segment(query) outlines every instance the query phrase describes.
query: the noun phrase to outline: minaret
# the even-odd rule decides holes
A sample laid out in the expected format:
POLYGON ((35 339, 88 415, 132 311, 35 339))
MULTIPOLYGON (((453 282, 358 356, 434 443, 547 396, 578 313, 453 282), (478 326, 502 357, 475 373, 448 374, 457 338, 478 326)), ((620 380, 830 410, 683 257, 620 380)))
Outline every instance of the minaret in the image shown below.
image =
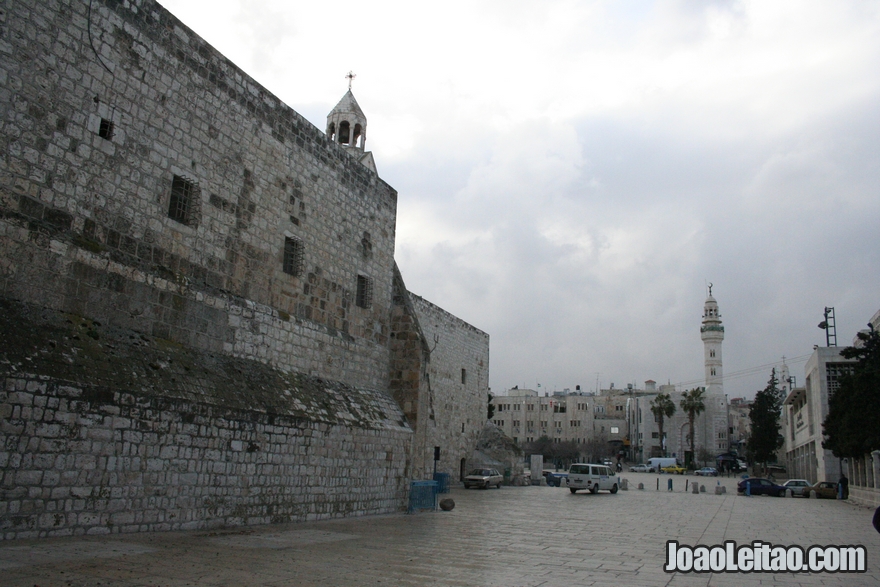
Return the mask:
POLYGON ((716 300, 712 296, 712 283, 708 287, 709 293, 704 305, 704 311, 701 329, 701 337, 704 343, 704 353, 706 392, 706 396, 723 395, 722 348, 722 342, 724 338, 724 329, 716 300))
POLYGON ((365 115, 355 99, 351 90, 351 83, 356 75, 350 72, 347 76, 349 83, 349 89, 339 102, 327 116, 326 136, 332 141, 337 143, 360 162, 374 171, 377 171, 371 152, 365 151, 365 147, 367 120, 365 115))

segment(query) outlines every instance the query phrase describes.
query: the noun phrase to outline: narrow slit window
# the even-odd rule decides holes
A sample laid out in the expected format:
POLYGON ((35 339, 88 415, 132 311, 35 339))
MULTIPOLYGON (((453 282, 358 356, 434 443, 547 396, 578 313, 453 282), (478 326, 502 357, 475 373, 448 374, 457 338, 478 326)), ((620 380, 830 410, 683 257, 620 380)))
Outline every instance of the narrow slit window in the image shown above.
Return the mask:
POLYGON ((99 136, 107 140, 111 140, 113 136, 114 130, 114 124, 112 121, 102 118, 100 124, 98 132, 99 136))
POLYGON ((358 275, 357 282, 356 305, 363 308, 370 308, 372 303, 373 291, 373 286, 372 279, 362 275, 358 275))
POLYGON ((302 274, 304 251, 303 242, 296 238, 286 237, 284 242, 283 265, 283 271, 289 275, 298 276, 302 274))
POLYGON ((467 369, 463 368, 461 370, 461 382, 462 384, 466 384, 466 374, 467 376, 466 370, 467 369))

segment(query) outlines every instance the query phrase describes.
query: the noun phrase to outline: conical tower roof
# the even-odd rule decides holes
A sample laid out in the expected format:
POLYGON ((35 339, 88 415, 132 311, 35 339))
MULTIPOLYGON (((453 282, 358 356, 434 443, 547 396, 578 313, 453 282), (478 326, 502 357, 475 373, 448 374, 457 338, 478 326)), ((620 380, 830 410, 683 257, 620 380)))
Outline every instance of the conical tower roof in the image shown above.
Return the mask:
POLYGON ((343 97, 331 111, 329 116, 336 114, 352 114, 366 122, 366 117, 352 93, 350 88, 343 97))

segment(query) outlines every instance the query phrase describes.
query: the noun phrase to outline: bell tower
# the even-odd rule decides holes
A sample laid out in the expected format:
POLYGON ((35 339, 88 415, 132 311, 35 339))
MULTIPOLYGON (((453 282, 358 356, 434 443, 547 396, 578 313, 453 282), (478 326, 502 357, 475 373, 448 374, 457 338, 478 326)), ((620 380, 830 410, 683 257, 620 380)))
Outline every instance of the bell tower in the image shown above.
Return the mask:
POLYGON ((366 166, 376 172, 376 167, 371 153, 365 150, 367 119, 352 93, 351 84, 356 75, 350 71, 346 76, 349 81, 349 87, 347 92, 327 116, 326 136, 332 141, 339 145, 366 166))

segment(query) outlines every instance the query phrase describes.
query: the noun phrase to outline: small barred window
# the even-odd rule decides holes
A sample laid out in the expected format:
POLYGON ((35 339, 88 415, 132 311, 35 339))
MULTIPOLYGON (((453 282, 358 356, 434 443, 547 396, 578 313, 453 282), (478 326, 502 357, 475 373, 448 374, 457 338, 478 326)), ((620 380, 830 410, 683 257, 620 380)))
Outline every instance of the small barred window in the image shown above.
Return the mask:
POLYGON ((169 203, 168 216, 172 219, 185 225, 192 226, 196 225, 194 212, 195 206, 195 201, 199 192, 198 186, 193 181, 181 176, 174 175, 169 203))
POLYGON ((296 238, 286 237, 284 245, 283 262, 283 271, 288 274, 297 276, 302 275, 304 251, 303 242, 296 238))
POLYGON ((373 291, 373 280, 370 278, 362 275, 358 275, 357 282, 356 305, 363 308, 370 308, 372 303, 373 291))

